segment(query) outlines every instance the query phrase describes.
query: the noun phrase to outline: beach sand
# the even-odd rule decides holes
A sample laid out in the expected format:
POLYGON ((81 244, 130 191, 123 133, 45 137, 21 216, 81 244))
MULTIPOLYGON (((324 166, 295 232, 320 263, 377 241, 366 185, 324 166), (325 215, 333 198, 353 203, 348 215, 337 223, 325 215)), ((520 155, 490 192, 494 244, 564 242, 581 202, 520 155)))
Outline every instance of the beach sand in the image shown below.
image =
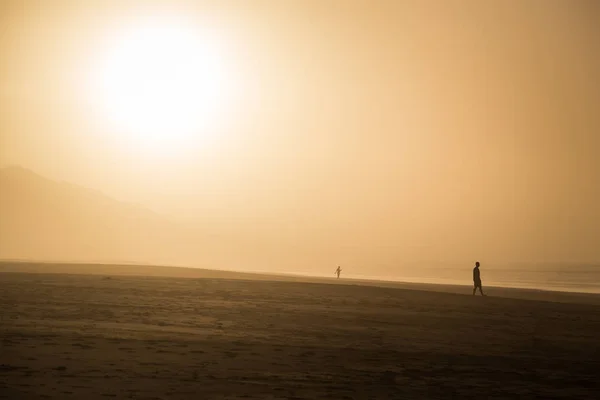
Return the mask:
POLYGON ((367 282, 254 275, 160 267, 77 266, 30 264, 1 264, 0 271, 0 399, 376 399, 409 398, 595 398, 600 392, 600 297, 595 295, 488 288, 489 297, 471 296, 471 287, 367 282))

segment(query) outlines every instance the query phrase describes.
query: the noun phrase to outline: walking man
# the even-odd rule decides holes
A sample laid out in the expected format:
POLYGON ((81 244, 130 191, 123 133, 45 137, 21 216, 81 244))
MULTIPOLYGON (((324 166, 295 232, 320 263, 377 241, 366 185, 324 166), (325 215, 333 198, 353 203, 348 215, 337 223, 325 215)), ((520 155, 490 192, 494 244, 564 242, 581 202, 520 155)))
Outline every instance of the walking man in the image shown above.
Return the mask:
POLYGON ((480 269, 479 271, 480 263, 476 261, 475 267, 473 270, 473 278, 474 284, 473 295, 475 295, 477 289, 479 288, 479 290, 482 296, 485 296, 482 289, 482 283, 480 275, 480 269))

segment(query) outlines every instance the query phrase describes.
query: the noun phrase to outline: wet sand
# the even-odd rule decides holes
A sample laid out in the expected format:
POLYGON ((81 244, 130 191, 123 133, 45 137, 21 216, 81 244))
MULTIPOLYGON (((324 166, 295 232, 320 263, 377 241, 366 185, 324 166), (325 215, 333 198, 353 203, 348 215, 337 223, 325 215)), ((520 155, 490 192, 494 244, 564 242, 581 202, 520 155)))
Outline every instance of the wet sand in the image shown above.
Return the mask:
POLYGON ((0 399, 331 399, 442 398, 595 398, 600 391, 598 372, 600 365, 600 296, 489 288, 490 297, 472 297, 469 287, 355 282, 173 269, 164 271, 161 267, 130 267, 98 266, 86 268, 68 266, 2 264, 0 270, 0 399), (76 276, 75 271, 94 272, 76 276))

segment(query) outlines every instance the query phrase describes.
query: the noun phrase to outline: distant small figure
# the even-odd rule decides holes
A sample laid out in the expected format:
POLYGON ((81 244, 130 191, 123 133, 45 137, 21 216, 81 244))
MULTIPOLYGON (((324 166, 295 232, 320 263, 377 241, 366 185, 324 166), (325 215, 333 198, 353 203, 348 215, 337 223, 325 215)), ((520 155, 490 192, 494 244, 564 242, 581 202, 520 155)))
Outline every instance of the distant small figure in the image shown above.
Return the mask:
POLYGON ((475 267, 473 270, 473 277, 474 285, 473 294, 474 296, 478 288, 482 296, 485 296, 482 289, 482 283, 480 275, 480 269, 479 271, 480 263, 476 261, 475 267))
POLYGON ((338 266, 335 272, 337 275, 337 279, 341 278, 340 277, 340 274, 342 270, 340 266, 338 266))

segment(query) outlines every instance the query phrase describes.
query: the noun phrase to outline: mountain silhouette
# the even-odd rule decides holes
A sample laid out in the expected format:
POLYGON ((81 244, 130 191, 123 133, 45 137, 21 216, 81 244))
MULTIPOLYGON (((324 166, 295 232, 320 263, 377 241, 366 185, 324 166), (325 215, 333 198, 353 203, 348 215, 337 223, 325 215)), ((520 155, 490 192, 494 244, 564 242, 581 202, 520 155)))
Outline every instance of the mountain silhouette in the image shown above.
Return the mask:
POLYGON ((231 220, 189 221, 173 220, 139 205, 119 201, 96 191, 75 184, 51 180, 23 167, 12 166, 0 169, 0 260, 48 261, 57 262, 171 265, 242 271, 264 271, 295 262, 299 269, 306 259, 301 243, 287 241, 272 235, 265 235, 258 225, 247 225, 243 220, 231 224, 231 220))
POLYGON ((0 259, 12 259, 70 261, 156 263, 187 265, 209 260, 197 241, 202 237, 198 231, 174 222, 141 206, 118 201, 100 193, 74 184, 51 180, 22 167, 11 166, 0 170, 0 259))

